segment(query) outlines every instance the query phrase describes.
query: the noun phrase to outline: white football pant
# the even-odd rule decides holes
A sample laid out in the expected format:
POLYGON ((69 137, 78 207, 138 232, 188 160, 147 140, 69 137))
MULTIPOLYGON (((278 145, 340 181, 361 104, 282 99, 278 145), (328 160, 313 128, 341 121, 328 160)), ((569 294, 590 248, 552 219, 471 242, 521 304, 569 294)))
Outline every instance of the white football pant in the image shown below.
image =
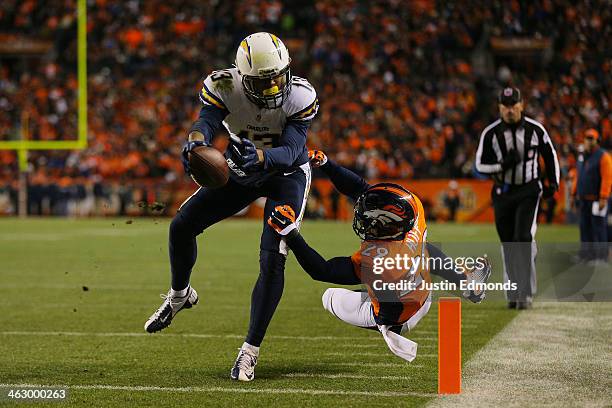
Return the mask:
MULTIPOLYGON (((367 292, 357 292, 342 288, 329 288, 324 293, 322 297, 323 307, 332 314, 341 320, 354 326, 368 328, 377 328, 374 316, 371 299, 367 292)), ((423 305, 408 321, 402 325, 401 333, 414 329, 417 324, 428 312, 431 305, 431 293, 423 305)))

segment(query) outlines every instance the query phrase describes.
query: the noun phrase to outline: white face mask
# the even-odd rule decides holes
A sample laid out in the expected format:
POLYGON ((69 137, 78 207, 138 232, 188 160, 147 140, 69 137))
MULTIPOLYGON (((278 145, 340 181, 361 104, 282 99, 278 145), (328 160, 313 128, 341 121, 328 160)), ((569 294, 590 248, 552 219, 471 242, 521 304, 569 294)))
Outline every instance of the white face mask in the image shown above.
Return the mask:
POLYGON ((291 76, 289 68, 273 77, 265 78, 260 78, 249 76, 243 76, 243 83, 244 89, 248 97, 257 104, 269 109, 274 109, 280 107, 289 93, 291 86, 291 76))

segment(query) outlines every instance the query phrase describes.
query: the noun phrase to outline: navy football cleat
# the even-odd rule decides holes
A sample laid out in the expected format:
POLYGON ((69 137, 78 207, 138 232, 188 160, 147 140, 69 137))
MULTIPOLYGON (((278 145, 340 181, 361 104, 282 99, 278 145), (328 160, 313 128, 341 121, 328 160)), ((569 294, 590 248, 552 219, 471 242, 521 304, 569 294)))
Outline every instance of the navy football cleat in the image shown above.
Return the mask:
POLYGON ((167 295, 160 295, 164 301, 158 309, 147 321, 144 326, 145 330, 150 333, 156 332, 168 327, 176 314, 183 309, 187 309, 192 307, 198 303, 198 297, 197 293, 193 288, 189 287, 187 294, 183 297, 173 297, 170 290, 167 295))

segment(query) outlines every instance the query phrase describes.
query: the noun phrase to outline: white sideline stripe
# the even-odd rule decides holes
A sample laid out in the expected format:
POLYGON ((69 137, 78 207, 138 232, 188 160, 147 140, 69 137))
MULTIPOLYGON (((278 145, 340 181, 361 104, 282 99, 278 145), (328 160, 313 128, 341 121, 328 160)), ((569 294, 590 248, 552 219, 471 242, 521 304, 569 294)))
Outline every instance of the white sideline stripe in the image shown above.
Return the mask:
POLYGON ((283 377, 292 378, 309 378, 344 379, 357 379, 380 380, 410 380, 413 378, 406 376, 385 376, 371 375, 349 374, 322 374, 300 373, 291 373, 287 374, 283 374, 283 377))
MULTIPOLYGON (((154 337, 158 338, 167 337, 200 338, 221 338, 242 339, 245 335, 231 334, 208 334, 186 333, 169 333, 157 334, 126 332, 111 332, 107 333, 101 332, 80 332, 58 331, 1 331, 0 335, 15 336, 55 336, 108 337, 154 337)), ((266 338, 277 339, 317 341, 326 340, 349 340, 354 341, 358 340, 375 341, 381 341, 381 337, 358 337, 336 336, 297 336, 275 335, 271 335, 266 338)), ((425 336, 419 339, 427 339, 425 336)))
POLYGON ((278 394, 296 394, 319 395, 339 395, 362 396, 393 397, 413 397, 429 398, 437 396, 434 393, 378 391, 353 391, 331 390, 281 388, 264 388, 260 389, 250 388, 222 387, 168 387, 146 386, 126 386, 101 384, 83 385, 55 384, 4 384, 0 383, 0 387, 29 388, 61 388, 87 390, 107 390, 130 391, 144 391, 175 392, 188 393, 195 392, 208 393, 225 392, 229 393, 278 394))

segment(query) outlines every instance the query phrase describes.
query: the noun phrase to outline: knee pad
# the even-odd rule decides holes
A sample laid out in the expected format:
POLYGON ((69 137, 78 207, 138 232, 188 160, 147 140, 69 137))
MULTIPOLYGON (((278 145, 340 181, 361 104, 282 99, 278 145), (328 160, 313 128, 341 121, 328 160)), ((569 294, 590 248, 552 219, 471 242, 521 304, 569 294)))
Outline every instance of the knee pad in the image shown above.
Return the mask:
POLYGON ((267 279, 276 280, 284 280, 284 271, 286 259, 286 256, 278 252, 265 250, 260 250, 260 276, 261 276, 267 279))

